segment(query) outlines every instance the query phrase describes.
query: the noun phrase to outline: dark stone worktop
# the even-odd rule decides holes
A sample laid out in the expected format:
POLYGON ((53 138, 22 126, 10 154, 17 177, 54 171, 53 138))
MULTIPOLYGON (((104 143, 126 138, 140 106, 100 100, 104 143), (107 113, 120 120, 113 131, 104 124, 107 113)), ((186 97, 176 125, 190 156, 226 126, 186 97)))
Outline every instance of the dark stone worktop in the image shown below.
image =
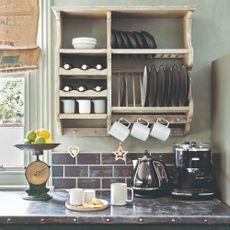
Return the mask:
MULTIPOLYGON (((106 210, 94 212, 77 212, 71 211, 65 208, 64 203, 68 198, 68 194, 65 192, 58 192, 50 193, 53 195, 53 199, 48 201, 27 201, 22 199, 26 192, 2 191, 0 194, 0 224, 47 224, 51 223, 58 224, 230 224, 230 208, 219 200, 215 199, 207 201, 179 201, 168 197, 164 197, 152 199, 147 199, 135 198, 133 202, 125 206, 109 206, 106 210)), ((109 196, 103 197, 109 201, 109 196)))

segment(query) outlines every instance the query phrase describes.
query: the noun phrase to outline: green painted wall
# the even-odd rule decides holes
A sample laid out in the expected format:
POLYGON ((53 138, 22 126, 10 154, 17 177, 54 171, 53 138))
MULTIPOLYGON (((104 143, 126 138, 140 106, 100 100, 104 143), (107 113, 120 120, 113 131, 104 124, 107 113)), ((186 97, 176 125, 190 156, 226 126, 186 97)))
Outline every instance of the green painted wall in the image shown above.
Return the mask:
MULTIPOLYGON (((114 1, 104 0, 64 0, 51 0, 51 5, 56 6, 73 5, 78 6, 89 5, 93 6, 106 5, 195 5, 197 8, 193 16, 192 33, 192 42, 194 49, 194 64, 192 78, 192 87, 194 103, 194 114, 191 131, 188 136, 177 138, 171 138, 165 143, 150 138, 148 141, 144 142, 134 139, 130 137, 124 142, 123 147, 129 151, 144 151, 144 149, 148 149, 154 152, 172 152, 172 147, 174 142, 182 142, 186 140, 196 140, 200 142, 210 142, 211 132, 211 91, 210 87, 211 77, 211 62, 216 59, 222 56, 230 51, 230 28, 229 26, 230 16, 229 12, 230 8, 230 0, 224 0, 145 0, 140 1, 136 0, 118 0, 114 1)), ((78 143, 82 152, 112 152, 118 145, 118 141, 111 137, 79 137, 55 136, 55 140, 59 141, 63 144, 57 150, 66 151, 68 144, 78 143)), ((55 19, 52 14, 52 41, 55 41, 55 19)), ((53 122, 54 132, 56 125, 54 116, 53 122)), ((53 47, 52 50, 54 57, 54 42, 52 42, 53 47)), ((54 81, 54 70, 52 76, 54 81)))

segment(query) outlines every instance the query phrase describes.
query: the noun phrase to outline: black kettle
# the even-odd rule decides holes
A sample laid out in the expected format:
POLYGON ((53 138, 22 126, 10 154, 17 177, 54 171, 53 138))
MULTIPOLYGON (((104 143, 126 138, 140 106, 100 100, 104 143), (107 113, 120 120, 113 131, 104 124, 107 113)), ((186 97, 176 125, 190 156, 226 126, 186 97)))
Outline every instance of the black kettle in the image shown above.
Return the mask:
POLYGON ((133 168, 134 166, 133 175, 133 185, 134 195, 140 197, 155 197, 163 193, 161 192, 165 190, 166 190, 168 182, 168 177, 166 168, 165 164, 161 161, 153 159, 150 153, 146 150, 143 156, 142 157, 137 159, 138 160, 133 160, 133 168))

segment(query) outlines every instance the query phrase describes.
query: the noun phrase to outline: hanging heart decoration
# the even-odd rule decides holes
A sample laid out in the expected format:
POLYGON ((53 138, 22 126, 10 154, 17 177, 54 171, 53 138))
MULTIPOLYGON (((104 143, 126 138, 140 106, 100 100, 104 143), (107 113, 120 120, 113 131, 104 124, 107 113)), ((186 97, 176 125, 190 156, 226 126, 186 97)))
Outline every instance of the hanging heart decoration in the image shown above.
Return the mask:
POLYGON ((76 145, 70 145, 68 148, 68 152, 71 156, 71 157, 75 158, 78 154, 80 152, 80 148, 76 145))

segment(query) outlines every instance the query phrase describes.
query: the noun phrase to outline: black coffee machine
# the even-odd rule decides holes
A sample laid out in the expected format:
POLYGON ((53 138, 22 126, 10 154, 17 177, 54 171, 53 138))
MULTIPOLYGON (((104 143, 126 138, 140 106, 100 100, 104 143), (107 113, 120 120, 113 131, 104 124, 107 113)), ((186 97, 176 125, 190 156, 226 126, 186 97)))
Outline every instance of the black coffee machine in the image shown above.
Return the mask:
POLYGON ((199 199, 206 199, 214 197, 215 193, 215 179, 213 163, 212 162, 210 146, 207 144, 198 144, 195 142, 186 142, 183 144, 177 144, 174 146, 175 160, 176 170, 175 183, 175 187, 172 192, 173 196, 178 198, 199 199))

